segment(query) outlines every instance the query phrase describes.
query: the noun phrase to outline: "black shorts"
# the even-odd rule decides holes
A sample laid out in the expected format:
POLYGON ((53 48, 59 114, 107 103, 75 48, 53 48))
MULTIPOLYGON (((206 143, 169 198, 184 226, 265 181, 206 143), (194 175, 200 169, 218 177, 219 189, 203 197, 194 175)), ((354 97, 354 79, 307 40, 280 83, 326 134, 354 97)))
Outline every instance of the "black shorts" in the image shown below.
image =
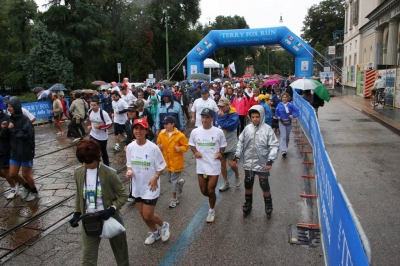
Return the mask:
POLYGON ((53 115, 53 119, 58 120, 60 120, 62 118, 63 114, 64 113, 61 113, 57 115, 53 115))
POLYGON ((135 202, 136 203, 143 203, 145 205, 155 206, 157 202, 158 198, 152 199, 144 199, 140 197, 136 197, 136 199, 134 196, 135 202))
POLYGON ((270 173, 268 172, 263 172, 255 171, 245 170, 245 176, 253 176, 258 175, 259 177, 261 176, 266 177, 270 176, 270 173))
POLYGON ((235 152, 225 152, 227 153, 222 153, 222 159, 228 159, 229 161, 233 161, 235 158, 235 152))
POLYGON ((124 133, 125 131, 125 125, 120 124, 116 123, 114 123, 114 135, 117 136, 120 134, 124 133))
POLYGON ((0 155, 0 169, 8 169, 9 167, 10 160, 10 156, 8 155, 0 155))

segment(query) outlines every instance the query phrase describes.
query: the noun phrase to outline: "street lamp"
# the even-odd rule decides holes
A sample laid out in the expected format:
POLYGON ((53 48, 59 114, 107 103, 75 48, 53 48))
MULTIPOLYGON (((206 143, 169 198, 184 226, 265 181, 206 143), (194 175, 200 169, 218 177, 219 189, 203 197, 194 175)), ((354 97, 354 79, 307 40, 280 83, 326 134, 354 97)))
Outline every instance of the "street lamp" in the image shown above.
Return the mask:
POLYGON ((168 16, 168 12, 169 6, 167 6, 165 10, 165 20, 166 36, 166 66, 167 78, 169 81, 169 57, 168 40, 168 21, 169 17, 168 16))

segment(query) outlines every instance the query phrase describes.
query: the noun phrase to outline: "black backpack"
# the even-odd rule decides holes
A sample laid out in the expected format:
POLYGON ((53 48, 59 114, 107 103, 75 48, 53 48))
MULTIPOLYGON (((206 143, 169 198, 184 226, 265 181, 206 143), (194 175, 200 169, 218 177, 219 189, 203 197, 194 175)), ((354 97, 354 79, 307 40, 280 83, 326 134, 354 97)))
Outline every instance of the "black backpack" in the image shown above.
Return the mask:
MULTIPOLYGON (((104 124, 106 124, 103 113, 103 109, 99 108, 100 113, 100 117, 104 124)), ((91 108, 88 112, 89 117, 90 115, 92 111, 92 110, 91 108)), ((105 130, 106 132, 106 129, 105 130)))

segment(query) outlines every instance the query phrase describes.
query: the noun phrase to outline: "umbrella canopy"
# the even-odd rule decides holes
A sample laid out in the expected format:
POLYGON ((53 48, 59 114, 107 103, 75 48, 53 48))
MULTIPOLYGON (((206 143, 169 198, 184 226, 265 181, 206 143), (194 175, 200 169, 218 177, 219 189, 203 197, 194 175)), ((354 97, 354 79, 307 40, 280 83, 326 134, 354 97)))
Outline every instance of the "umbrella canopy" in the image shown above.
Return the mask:
POLYGON ((111 85, 110 84, 106 84, 104 85, 100 85, 98 88, 98 90, 108 90, 106 89, 111 88, 111 85))
POLYGON ((39 93, 41 91, 46 90, 42 87, 36 87, 30 90, 35 93, 39 93))
POLYGON ((93 94, 94 91, 90 89, 84 89, 83 88, 82 93, 89 94, 93 94))
POLYGON ((107 83, 103 81, 97 80, 95 81, 94 81, 90 84, 97 85, 107 85, 107 83))
POLYGON ((49 89, 50 92, 57 91, 65 91, 67 90, 64 86, 63 84, 57 83, 55 84, 51 87, 49 89))
POLYGON ((252 78, 252 75, 250 74, 246 74, 241 77, 243 78, 252 78))
POLYGON ((203 79, 208 80, 210 79, 209 75, 208 75, 201 73, 194 73, 196 74, 192 74, 188 77, 187 78, 188 80, 192 80, 197 79, 195 80, 203 79))
POLYGON ((315 94, 316 94, 322 99, 328 102, 330 101, 330 96, 328 91, 325 87, 324 85, 317 81, 312 79, 306 79, 302 78, 304 79, 299 79, 291 83, 290 86, 295 89, 306 90, 313 90, 315 94))
POLYGON ((40 91, 37 95, 37 100, 40 100, 48 97, 51 93, 51 91, 49 90, 44 90, 40 91))
POLYGON ((161 82, 160 83, 164 85, 170 86, 175 83, 173 82, 168 80, 164 80, 161 82))
POLYGON ((274 84, 278 84, 280 81, 276 79, 270 79, 272 80, 268 80, 263 84, 266 86, 273 85, 274 84))

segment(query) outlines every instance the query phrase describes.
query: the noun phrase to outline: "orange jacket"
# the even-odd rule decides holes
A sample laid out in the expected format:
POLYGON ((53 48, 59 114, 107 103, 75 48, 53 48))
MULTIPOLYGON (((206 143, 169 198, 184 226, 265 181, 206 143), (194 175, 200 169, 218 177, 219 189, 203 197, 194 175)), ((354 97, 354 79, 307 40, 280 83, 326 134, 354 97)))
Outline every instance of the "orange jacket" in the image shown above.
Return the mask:
POLYGON ((184 168, 184 154, 189 148, 188 141, 185 135, 176 128, 175 127, 171 137, 169 137, 168 131, 164 129, 159 133, 157 140, 157 145, 163 144, 162 153, 167 165, 165 169, 171 172, 181 172, 184 168), (180 148, 180 152, 175 151, 175 146, 177 146, 180 148))

